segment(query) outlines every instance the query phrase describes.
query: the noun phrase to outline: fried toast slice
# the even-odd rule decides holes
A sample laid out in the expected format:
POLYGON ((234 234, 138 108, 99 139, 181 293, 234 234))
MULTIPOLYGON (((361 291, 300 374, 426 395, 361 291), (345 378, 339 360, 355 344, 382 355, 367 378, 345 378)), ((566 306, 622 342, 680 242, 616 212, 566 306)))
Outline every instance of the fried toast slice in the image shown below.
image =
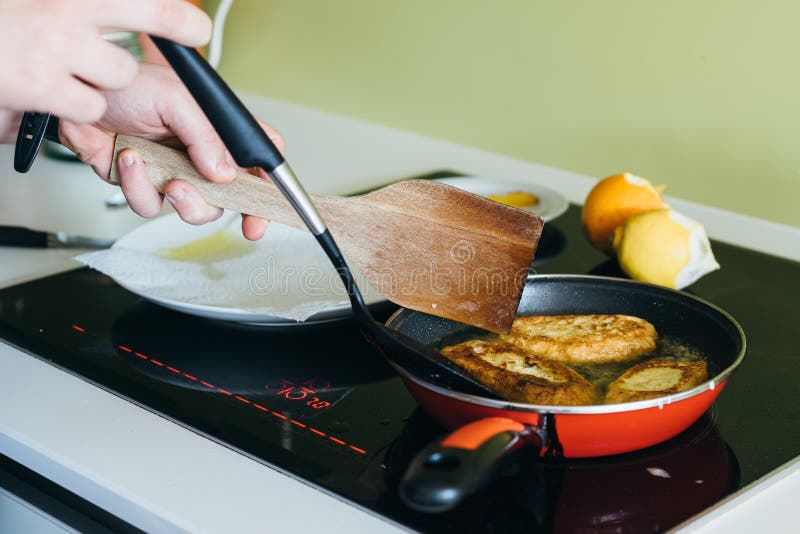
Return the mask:
POLYGON ((604 401, 607 404, 628 402, 648 399, 676 393, 690 389, 704 382, 707 378, 707 366, 705 361, 678 361, 666 359, 652 359, 640 363, 630 368, 617 379, 609 385, 604 401))
POLYGON ((593 386, 579 374, 562 363, 537 357, 526 353, 514 345, 496 340, 473 340, 442 348, 441 352, 444 356, 463 368, 479 381, 507 400, 534 404, 555 405, 581 405, 593 403, 595 395, 593 386))
POLYGON ((628 361, 653 351, 656 345, 657 333, 653 325, 644 319, 626 315, 610 315, 591 314, 587 315, 543 315, 525 316, 516 318, 509 333, 500 336, 501 339, 535 355, 567 363, 586 364, 628 361))

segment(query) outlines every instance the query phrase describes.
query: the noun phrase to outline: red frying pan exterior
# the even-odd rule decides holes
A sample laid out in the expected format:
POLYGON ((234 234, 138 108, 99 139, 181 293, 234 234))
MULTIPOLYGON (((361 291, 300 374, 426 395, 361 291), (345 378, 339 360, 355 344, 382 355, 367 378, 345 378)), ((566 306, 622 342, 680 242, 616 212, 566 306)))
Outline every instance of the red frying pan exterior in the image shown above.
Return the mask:
MULTIPOLYGON (((607 413, 573 414, 554 414, 555 426, 564 457, 575 458, 605 456, 634 451, 654 445, 675 436, 690 426, 708 409, 724 387, 724 381, 712 390, 708 389, 691 397, 661 406, 607 413)), ((507 410, 477 404, 435 391, 401 371, 405 383, 409 391, 422 408, 447 430, 455 430, 468 423, 488 418, 504 418, 514 422, 537 426, 541 424, 541 413, 533 411, 507 410)), ((486 439, 495 431, 496 427, 486 428, 486 439)), ((451 441, 449 446, 457 446, 457 442, 451 441)), ((482 430, 476 427, 474 433, 482 430)))
MULTIPOLYGON (((746 342, 741 328, 732 317, 712 304, 687 293, 621 279, 575 275, 529 276, 520 303, 518 314, 626 314, 641 317, 653 323, 657 331, 681 339, 707 355, 711 378, 695 388, 665 397, 618 404, 578 406, 551 406, 516 403, 468 394, 447 387, 442 376, 416 376, 393 362, 415 400, 443 427, 455 431, 444 439, 427 447, 413 461, 400 486, 401 497, 416 510, 438 512, 450 509, 485 482, 507 454, 523 447, 531 448, 541 456, 579 458, 614 455, 642 449, 672 438, 690 426, 708 409, 724 388, 730 375, 743 359, 746 342)), ((387 322, 387 326, 428 345, 436 346, 449 336, 468 334, 463 325, 402 309, 387 322)))

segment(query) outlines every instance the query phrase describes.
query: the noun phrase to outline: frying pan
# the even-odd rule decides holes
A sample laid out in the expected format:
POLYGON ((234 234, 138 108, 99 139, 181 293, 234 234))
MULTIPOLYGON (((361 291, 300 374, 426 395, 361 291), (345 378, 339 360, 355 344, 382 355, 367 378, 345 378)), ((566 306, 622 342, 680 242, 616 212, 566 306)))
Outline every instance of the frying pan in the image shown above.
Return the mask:
MULTIPOLYGON (((687 293, 629 280, 585 275, 532 275, 527 278, 517 315, 600 314, 625 314, 641 317, 651 322, 660 334, 676 338, 701 351, 708 359, 709 379, 699 386, 673 395, 629 403, 579 406, 552 406, 510 402, 464 392, 445 383, 435 374, 421 374, 392 362, 413 397, 443 427, 455 431, 424 449, 413 461, 400 486, 401 496, 408 505, 417 510, 435 512, 449 510, 491 478, 508 454, 524 447, 543 457, 580 458, 613 455, 645 448, 669 439, 686 429, 706 411, 724 388, 731 373, 743 359, 746 345, 743 330, 730 315, 707 301, 687 293)), ((469 326, 402 308, 387 321, 387 326, 424 345, 437 348, 444 339, 470 335, 469 326)))

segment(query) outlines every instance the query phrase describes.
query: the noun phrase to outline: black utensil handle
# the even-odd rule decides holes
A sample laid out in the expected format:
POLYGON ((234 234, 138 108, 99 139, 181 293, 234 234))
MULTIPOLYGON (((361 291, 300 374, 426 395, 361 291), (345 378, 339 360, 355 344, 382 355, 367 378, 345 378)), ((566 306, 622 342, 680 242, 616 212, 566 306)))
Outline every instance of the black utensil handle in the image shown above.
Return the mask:
POLYGON ((464 498, 473 493, 495 477, 505 457, 525 444, 526 426, 511 419, 499 418, 482 419, 468 424, 422 450, 413 460, 401 482, 399 489, 402 500, 409 506, 418 511, 438 513, 450 510, 459 504, 464 498))
POLYGON ((292 170, 257 121, 222 79, 195 49, 189 48, 164 39, 153 37, 155 43, 174 69, 207 117, 238 164, 243 167, 260 167, 266 171, 315 236, 326 231, 326 226, 306 192, 292 170))
MULTIPOLYGON (((37 155, 41 145, 48 131, 48 126, 51 121, 51 116, 45 113, 25 112, 22 117, 16 140, 14 163, 14 167, 17 172, 26 173, 31 167, 37 155)), ((54 121, 57 129, 57 119, 54 121)))
POLYGON ((31 248, 47 248, 48 242, 48 236, 47 232, 37 231, 22 227, 12 226, 0 226, 0 246, 11 246, 31 248))
POLYGON ((262 167, 269 173, 284 162, 283 157, 253 116, 217 73, 195 49, 183 46, 162 38, 151 36, 153 41, 187 87, 206 115, 239 166, 244 167, 262 167))

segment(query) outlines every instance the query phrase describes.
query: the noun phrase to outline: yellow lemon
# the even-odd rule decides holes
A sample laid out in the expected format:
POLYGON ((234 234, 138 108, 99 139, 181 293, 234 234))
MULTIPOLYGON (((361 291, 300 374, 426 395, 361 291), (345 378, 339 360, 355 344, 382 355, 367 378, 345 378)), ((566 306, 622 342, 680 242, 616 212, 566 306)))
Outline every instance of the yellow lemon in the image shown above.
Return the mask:
POLYGON ((693 283, 706 274, 720 268, 713 254, 708 238, 702 225, 686 216, 670 209, 660 209, 643 212, 632 216, 614 232, 613 245, 621 268, 634 279, 657 284, 672 288, 681 289, 693 283))
POLYGON ((636 213, 668 207, 664 202, 661 195, 664 186, 654 187, 651 182, 644 178, 626 172, 609 176, 601 180, 592 188, 584 202, 581 215, 583 228, 588 239, 594 247, 602 251, 609 251, 613 247, 611 242, 614 229, 624 224, 627 219, 636 213))

